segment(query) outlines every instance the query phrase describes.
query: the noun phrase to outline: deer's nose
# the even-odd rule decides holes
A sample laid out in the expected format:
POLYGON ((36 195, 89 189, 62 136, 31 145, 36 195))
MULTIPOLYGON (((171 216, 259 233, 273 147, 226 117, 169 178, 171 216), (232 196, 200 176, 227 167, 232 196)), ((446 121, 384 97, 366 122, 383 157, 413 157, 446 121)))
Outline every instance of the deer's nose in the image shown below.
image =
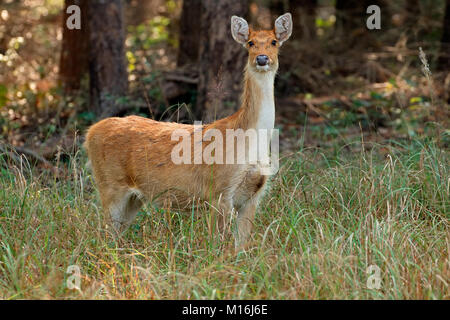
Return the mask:
POLYGON ((268 64, 269 60, 268 56, 266 55, 258 55, 256 58, 257 65, 262 66, 264 66, 268 64))

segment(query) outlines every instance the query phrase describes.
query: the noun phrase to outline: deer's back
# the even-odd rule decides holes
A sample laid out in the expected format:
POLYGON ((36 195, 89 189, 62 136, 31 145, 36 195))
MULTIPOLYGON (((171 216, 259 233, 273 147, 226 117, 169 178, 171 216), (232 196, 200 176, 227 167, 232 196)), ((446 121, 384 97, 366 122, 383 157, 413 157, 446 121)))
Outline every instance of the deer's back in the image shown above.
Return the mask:
POLYGON ((197 175, 195 168, 189 165, 175 165, 171 159, 171 151, 178 141, 171 141, 171 134, 176 129, 194 130, 192 126, 174 123, 159 122, 136 116, 121 118, 109 118, 101 121, 94 125, 88 130, 85 144, 92 167, 95 179, 100 189, 105 188, 118 188, 139 190, 145 196, 153 199, 169 192, 180 201, 188 194, 195 194, 199 192, 195 182, 197 175))

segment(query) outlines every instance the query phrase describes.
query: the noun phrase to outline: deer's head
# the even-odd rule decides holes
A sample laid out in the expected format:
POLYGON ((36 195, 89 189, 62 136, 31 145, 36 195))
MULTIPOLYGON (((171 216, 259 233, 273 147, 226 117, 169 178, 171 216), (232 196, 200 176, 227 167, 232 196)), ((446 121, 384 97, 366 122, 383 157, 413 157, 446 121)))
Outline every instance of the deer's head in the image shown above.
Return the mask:
POLYGON ((276 19, 273 30, 254 30, 249 27, 247 21, 241 17, 233 16, 231 19, 231 31, 233 38, 247 49, 249 54, 248 59, 248 66, 251 70, 259 72, 276 71, 278 67, 278 54, 280 46, 289 38, 292 32, 292 18, 290 13, 286 13, 276 19))

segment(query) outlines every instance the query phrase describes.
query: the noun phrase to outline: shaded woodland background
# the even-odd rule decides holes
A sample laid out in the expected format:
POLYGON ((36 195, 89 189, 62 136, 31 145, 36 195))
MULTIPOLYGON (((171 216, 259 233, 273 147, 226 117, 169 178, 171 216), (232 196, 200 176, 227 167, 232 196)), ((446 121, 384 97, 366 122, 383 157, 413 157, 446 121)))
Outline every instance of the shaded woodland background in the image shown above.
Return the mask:
POLYGON ((256 28, 271 28, 275 18, 288 10, 293 14, 294 26, 293 36, 281 49, 279 74, 276 80, 277 127, 281 132, 281 150, 297 149, 299 145, 326 146, 338 138, 348 142, 348 137, 364 135, 365 140, 379 142, 425 136, 438 140, 438 144, 445 148, 449 147, 450 51, 450 0, 387 1, 383 0, 257 0, 253 1, 205 0, 100 1, 96 0, 0 0, 0 142, 42 161, 52 160, 61 150, 76 148, 87 126, 104 117, 136 114, 159 120, 192 123, 194 119, 209 121, 229 115, 239 108, 240 85, 247 52, 231 38, 229 22, 231 15, 243 16, 256 28), (65 8, 73 4, 79 5, 82 13, 82 29, 78 30, 65 29, 65 8), (381 7, 381 30, 367 30, 366 25, 366 7, 374 3, 381 7), (419 46, 425 54, 419 57, 419 46))

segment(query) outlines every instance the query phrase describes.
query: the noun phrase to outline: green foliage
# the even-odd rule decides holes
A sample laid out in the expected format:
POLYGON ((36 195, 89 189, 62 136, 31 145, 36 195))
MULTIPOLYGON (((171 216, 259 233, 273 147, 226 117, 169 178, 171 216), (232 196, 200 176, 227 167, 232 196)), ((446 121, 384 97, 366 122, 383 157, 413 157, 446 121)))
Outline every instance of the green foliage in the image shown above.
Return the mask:
POLYGON ((167 28, 170 22, 169 18, 158 16, 145 23, 137 26, 129 26, 128 31, 129 35, 127 41, 129 41, 129 46, 142 48, 146 50, 150 49, 153 45, 161 43, 167 41, 169 37, 168 29, 167 28))
POLYGON ((331 15, 325 19, 320 17, 316 18, 315 20, 315 24, 317 28, 332 28, 336 21, 336 17, 333 15, 331 15))
POLYGON ((7 95, 8 90, 6 86, 2 84, 0 84, 0 106, 1 106, 5 105, 8 100, 7 95))
POLYGON ((79 119, 87 123, 93 123, 96 118, 96 116, 94 112, 89 111, 85 111, 78 114, 79 119))

